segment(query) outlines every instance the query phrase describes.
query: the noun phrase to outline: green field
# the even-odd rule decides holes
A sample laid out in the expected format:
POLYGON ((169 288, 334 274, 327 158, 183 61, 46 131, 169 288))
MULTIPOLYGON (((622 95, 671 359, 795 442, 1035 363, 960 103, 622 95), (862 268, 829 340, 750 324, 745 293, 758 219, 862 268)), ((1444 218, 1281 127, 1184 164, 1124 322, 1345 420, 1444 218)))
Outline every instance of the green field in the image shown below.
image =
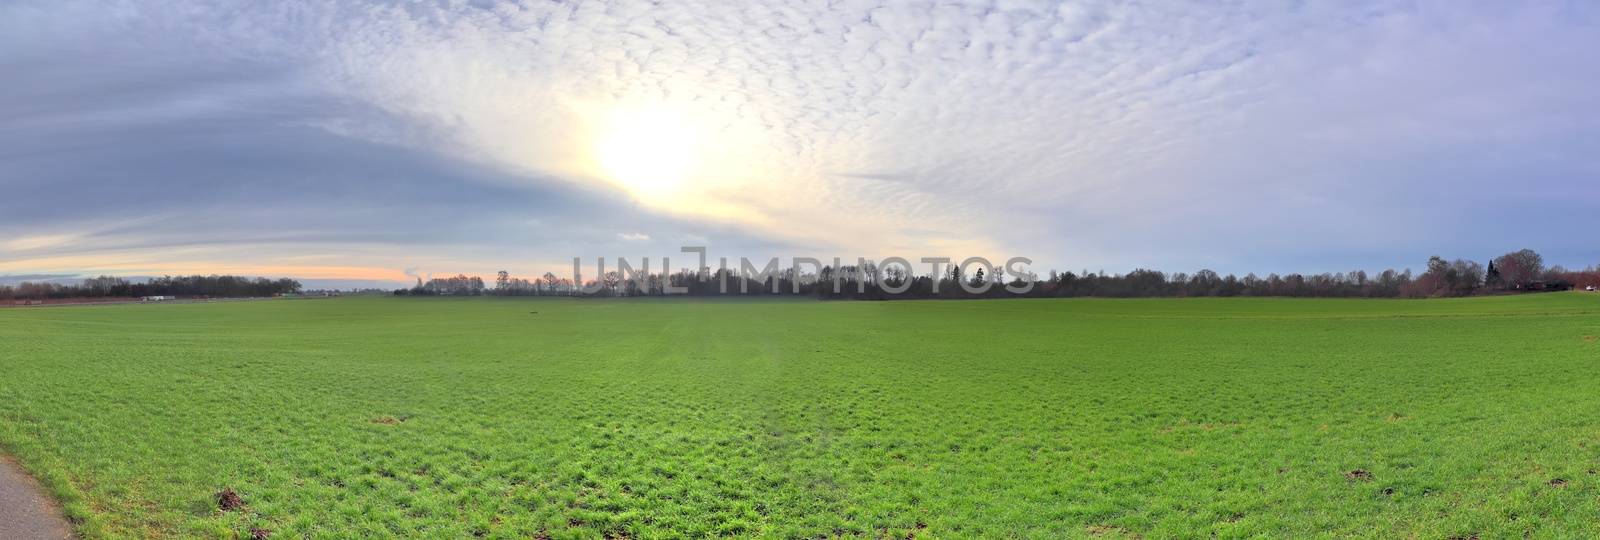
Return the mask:
POLYGON ((751 536, 944 538, 1179 537, 1600 537, 1600 294, 1561 294, 1440 300, 1149 299, 880 302, 369 298, 0 310, 0 446, 46 482, 87 537, 249 537, 251 528, 270 530, 272 538, 551 538, 751 536), (223 512, 214 495, 226 487, 242 497, 245 507, 223 512))

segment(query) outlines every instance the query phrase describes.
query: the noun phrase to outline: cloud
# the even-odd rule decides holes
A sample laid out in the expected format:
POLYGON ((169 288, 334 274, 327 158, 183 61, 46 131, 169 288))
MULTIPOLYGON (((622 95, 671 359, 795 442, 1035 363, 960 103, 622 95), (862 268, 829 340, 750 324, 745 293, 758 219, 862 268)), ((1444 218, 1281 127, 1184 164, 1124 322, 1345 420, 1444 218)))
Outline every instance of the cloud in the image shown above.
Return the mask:
POLYGON ((0 187, 14 195, 0 202, 0 262, 15 271, 57 270, 49 257, 133 257, 154 265, 176 249, 222 249, 227 260, 262 264, 303 256, 337 268, 341 256, 374 267, 447 272, 544 265, 575 255, 594 255, 648 238, 706 238, 717 249, 826 255, 1026 255, 1058 267, 1208 266, 1227 271, 1307 271, 1412 264, 1437 250, 1467 256, 1528 244, 1574 265, 1600 259, 1600 252, 1528 231, 1594 229, 1600 222, 1594 177, 1600 54, 1595 8, 1584 4, 1521 6, 1380 3, 1186 5, 1019 1, 992 2, 743 2, 190 3, 159 10, 138 2, 14 2, 0 8, 0 77, 15 82, 0 91, 0 187), (638 118, 672 118, 657 137, 683 155, 687 180, 667 190, 617 178, 595 147, 639 126, 638 118))
POLYGON ((649 241, 651 237, 647 234, 639 233, 618 233, 618 238, 624 241, 637 242, 649 241))
POLYGON ((45 282, 62 282, 75 283, 83 279, 83 276, 75 274, 0 274, 0 285, 13 286, 25 282, 32 282, 36 283, 45 282))

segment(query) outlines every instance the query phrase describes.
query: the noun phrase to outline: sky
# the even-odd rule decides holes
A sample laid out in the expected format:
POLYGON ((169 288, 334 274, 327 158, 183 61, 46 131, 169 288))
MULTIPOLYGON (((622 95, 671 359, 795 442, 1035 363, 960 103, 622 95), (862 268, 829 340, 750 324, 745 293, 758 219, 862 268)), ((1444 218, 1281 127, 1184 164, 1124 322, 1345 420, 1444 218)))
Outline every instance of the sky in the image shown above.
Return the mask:
POLYGON ((680 246, 705 246, 711 257, 1029 257, 1037 270, 1304 272, 1421 268, 1431 254, 1480 260, 1525 247, 1572 268, 1600 263, 1600 5, 1593 2, 1398 2, 704 1, 188 2, 11 0, 0 6, 0 277, 216 273, 401 283, 429 275, 570 272, 572 258, 672 256, 674 268, 690 265, 680 246))

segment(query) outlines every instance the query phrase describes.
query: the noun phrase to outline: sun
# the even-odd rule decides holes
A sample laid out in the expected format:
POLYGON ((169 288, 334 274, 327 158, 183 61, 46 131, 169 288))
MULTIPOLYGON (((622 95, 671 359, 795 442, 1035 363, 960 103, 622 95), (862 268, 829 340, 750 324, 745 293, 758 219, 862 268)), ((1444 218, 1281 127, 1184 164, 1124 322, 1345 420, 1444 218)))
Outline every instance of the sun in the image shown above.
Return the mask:
POLYGON ((594 144, 594 159, 601 175, 641 199, 670 199, 686 188, 697 164, 697 150, 700 134, 688 116, 680 112, 662 108, 645 109, 618 109, 611 112, 600 130, 594 144))

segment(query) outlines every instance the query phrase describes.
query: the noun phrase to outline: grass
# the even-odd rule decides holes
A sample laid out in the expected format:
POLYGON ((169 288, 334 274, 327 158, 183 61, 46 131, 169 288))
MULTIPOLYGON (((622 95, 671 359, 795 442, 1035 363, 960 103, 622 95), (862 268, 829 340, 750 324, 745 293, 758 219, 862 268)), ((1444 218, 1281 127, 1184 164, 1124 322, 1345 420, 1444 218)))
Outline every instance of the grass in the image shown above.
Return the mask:
POLYGON ((255 528, 273 537, 667 538, 708 536, 961 538, 1162 537, 1598 537, 1600 527, 1600 295, 1572 293, 1425 301, 1245 299, 1045 300, 890 302, 371 298, 0 310, 0 445, 48 483, 86 537, 249 537, 255 528), (245 506, 224 512, 215 495, 228 488, 245 506))

